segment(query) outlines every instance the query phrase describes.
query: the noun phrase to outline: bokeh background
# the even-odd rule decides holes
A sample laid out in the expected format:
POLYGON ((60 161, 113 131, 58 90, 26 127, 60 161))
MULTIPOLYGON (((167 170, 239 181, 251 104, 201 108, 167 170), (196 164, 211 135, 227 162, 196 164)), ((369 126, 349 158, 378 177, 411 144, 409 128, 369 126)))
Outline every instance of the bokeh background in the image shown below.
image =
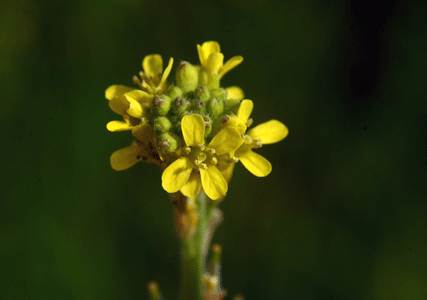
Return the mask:
POLYGON ((151 279, 158 282, 166 299, 176 299, 179 270, 179 242, 173 231, 172 204, 161 187, 160 171, 156 166, 140 164, 127 171, 115 172, 110 168, 109 157, 113 151, 131 144, 131 133, 110 133, 105 129, 106 122, 118 118, 108 107, 103 91, 111 84, 133 85, 131 79, 141 68, 142 57, 159 52, 167 62, 168 57, 198 63, 196 44, 209 40, 219 40, 226 58, 241 54, 246 60, 224 77, 222 86, 239 85, 256 105, 253 115, 256 124, 275 118, 289 126, 290 134, 283 142, 264 147, 258 151, 273 163, 273 171, 267 178, 256 178, 238 165, 226 199, 221 205, 226 218, 213 239, 223 246, 223 282, 230 295, 241 293, 248 299, 376 299, 427 299, 427 236, 426 127, 427 29, 426 4, 392 1, 377 7, 372 1, 304 0, 276 1, 185 1, 89 0, 59 1, 5 0, 0 3, 0 105, 2 169, 0 211, 0 299, 147 299, 146 285, 151 279))

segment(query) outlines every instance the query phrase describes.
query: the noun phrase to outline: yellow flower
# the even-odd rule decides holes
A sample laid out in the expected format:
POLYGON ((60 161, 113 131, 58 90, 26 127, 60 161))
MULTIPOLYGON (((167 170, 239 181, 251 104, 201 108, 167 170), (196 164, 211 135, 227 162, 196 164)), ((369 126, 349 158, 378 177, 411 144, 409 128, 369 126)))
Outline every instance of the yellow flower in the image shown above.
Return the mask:
POLYGON ((173 58, 170 58, 168 65, 163 73, 163 61, 161 55, 157 54, 147 55, 143 60, 142 65, 144 71, 139 72, 140 80, 136 75, 133 78, 134 83, 138 84, 142 90, 146 91, 152 95, 158 95, 162 94, 167 91, 168 84, 166 80, 170 73, 172 68, 173 62, 173 58))
POLYGON ((143 117, 146 117, 146 109, 151 107, 153 96, 143 91, 120 85, 113 85, 106 89, 105 96, 109 101, 109 105, 112 110, 123 117, 124 121, 112 121, 107 124, 107 129, 113 132, 130 130, 140 123, 143 117))
POLYGON ((223 63, 224 55, 220 51, 220 44, 214 41, 209 41, 202 44, 203 46, 197 45, 198 52, 201 65, 209 74, 218 74, 220 80, 225 74, 238 65, 243 61, 243 56, 235 56, 228 60, 225 64, 223 63))
POLYGON ((253 102, 250 100, 243 100, 239 108, 237 115, 238 120, 234 120, 235 124, 230 126, 234 126, 238 131, 243 134, 244 143, 235 151, 234 156, 239 159, 242 163, 250 172, 256 176, 261 177, 267 176, 271 171, 272 167, 269 161, 262 156, 252 151, 253 148, 259 148, 264 144, 269 144, 278 142, 285 138, 288 134, 288 128, 280 122, 276 120, 271 120, 261 124, 253 128, 244 134, 247 126, 251 125, 252 121, 249 117, 253 108, 253 102))
POLYGON ((228 189, 228 185, 226 180, 216 166, 218 162, 218 158, 235 150, 240 146, 243 141, 238 131, 232 127, 228 127, 221 130, 211 141, 206 147, 205 144, 205 121, 202 116, 194 114, 192 115, 187 115, 182 118, 181 126, 184 140, 186 145, 182 149, 182 156, 176 160, 165 169, 162 175, 162 185, 165 190, 171 194, 180 190, 186 196, 194 199, 200 191, 202 187, 209 198, 215 200, 225 195, 228 189))
POLYGON ((132 133, 137 140, 132 143, 131 146, 120 149, 116 151, 111 155, 110 160, 111 165, 114 170, 119 171, 127 169, 131 167, 137 163, 137 162, 142 161, 156 164, 160 166, 162 162, 161 161, 159 155, 155 146, 155 133, 153 129, 150 125, 146 124, 140 124, 132 129, 132 133))

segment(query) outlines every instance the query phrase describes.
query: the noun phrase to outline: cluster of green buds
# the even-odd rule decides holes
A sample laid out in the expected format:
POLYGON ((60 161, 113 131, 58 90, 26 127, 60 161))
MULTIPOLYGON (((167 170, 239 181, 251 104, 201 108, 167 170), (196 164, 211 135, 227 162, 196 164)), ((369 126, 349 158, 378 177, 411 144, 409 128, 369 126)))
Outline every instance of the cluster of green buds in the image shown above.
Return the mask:
POLYGON ((168 154, 175 153, 178 149, 184 145, 181 124, 183 117, 187 115, 197 114, 203 117, 205 125, 205 138, 209 138, 214 136, 223 128, 223 124, 229 120, 231 116, 236 115, 241 101, 238 99, 230 99, 227 90, 209 82, 206 81, 206 71, 199 66, 195 66, 183 60, 177 68, 176 77, 176 86, 170 85, 166 93, 153 98, 150 116, 150 121, 157 135, 157 145, 159 150, 164 154, 168 154))

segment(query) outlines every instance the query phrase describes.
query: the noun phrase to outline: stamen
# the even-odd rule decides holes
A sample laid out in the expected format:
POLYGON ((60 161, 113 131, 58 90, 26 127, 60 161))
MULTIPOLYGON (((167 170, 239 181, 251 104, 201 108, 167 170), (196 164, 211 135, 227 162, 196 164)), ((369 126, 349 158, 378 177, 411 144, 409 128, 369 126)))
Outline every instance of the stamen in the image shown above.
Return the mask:
POLYGON ((187 146, 186 145, 183 149, 183 152, 187 155, 191 153, 191 148, 187 146))
POLYGON ((218 161, 216 157, 212 157, 210 161, 211 164, 216 165, 218 161))
POLYGON ((208 150, 207 148, 207 152, 211 155, 214 155, 216 152, 217 151, 213 148, 209 148, 208 150))
POLYGON ((256 139, 254 140, 255 148, 259 148, 262 147, 262 140, 260 139, 256 139))
POLYGON ((240 160, 236 157, 233 158, 233 159, 235 163, 238 163, 239 161, 240 160))
POLYGON ((138 73, 142 80, 144 77, 145 77, 143 71, 139 71, 139 73, 138 73))
POLYGON ((248 127, 250 127, 252 125, 253 121, 253 119, 251 118, 249 118, 246 123, 245 125, 248 127))
POLYGON ((251 137, 248 135, 244 135, 243 138, 245 144, 251 144, 252 142, 252 137, 251 137))
POLYGON ((207 169, 207 165, 204 163, 202 163, 198 166, 201 168, 205 170, 207 169))
POLYGON ((200 144, 196 146, 198 147, 197 148, 201 150, 202 151, 204 151, 205 147, 205 145, 204 144, 200 144))
POLYGON ((197 158, 200 162, 202 162, 206 160, 207 156, 205 153, 200 153, 197 158))
POLYGON ((135 74, 132 78, 133 82, 138 85, 141 85, 141 81, 135 74))

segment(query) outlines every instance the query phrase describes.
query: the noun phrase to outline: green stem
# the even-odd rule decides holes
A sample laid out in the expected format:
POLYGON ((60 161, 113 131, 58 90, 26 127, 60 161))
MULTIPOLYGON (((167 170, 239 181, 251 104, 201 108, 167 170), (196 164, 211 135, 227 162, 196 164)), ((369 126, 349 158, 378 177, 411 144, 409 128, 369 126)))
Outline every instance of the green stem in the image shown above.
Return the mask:
POLYGON ((207 220, 206 219, 206 203, 207 201, 205 193, 202 191, 197 197, 196 201, 198 209, 199 217, 194 235, 187 239, 183 239, 181 243, 182 250, 181 267, 181 277, 180 296, 180 300, 202 300, 203 276, 205 269, 205 264, 203 256, 203 246, 204 234, 207 220))

